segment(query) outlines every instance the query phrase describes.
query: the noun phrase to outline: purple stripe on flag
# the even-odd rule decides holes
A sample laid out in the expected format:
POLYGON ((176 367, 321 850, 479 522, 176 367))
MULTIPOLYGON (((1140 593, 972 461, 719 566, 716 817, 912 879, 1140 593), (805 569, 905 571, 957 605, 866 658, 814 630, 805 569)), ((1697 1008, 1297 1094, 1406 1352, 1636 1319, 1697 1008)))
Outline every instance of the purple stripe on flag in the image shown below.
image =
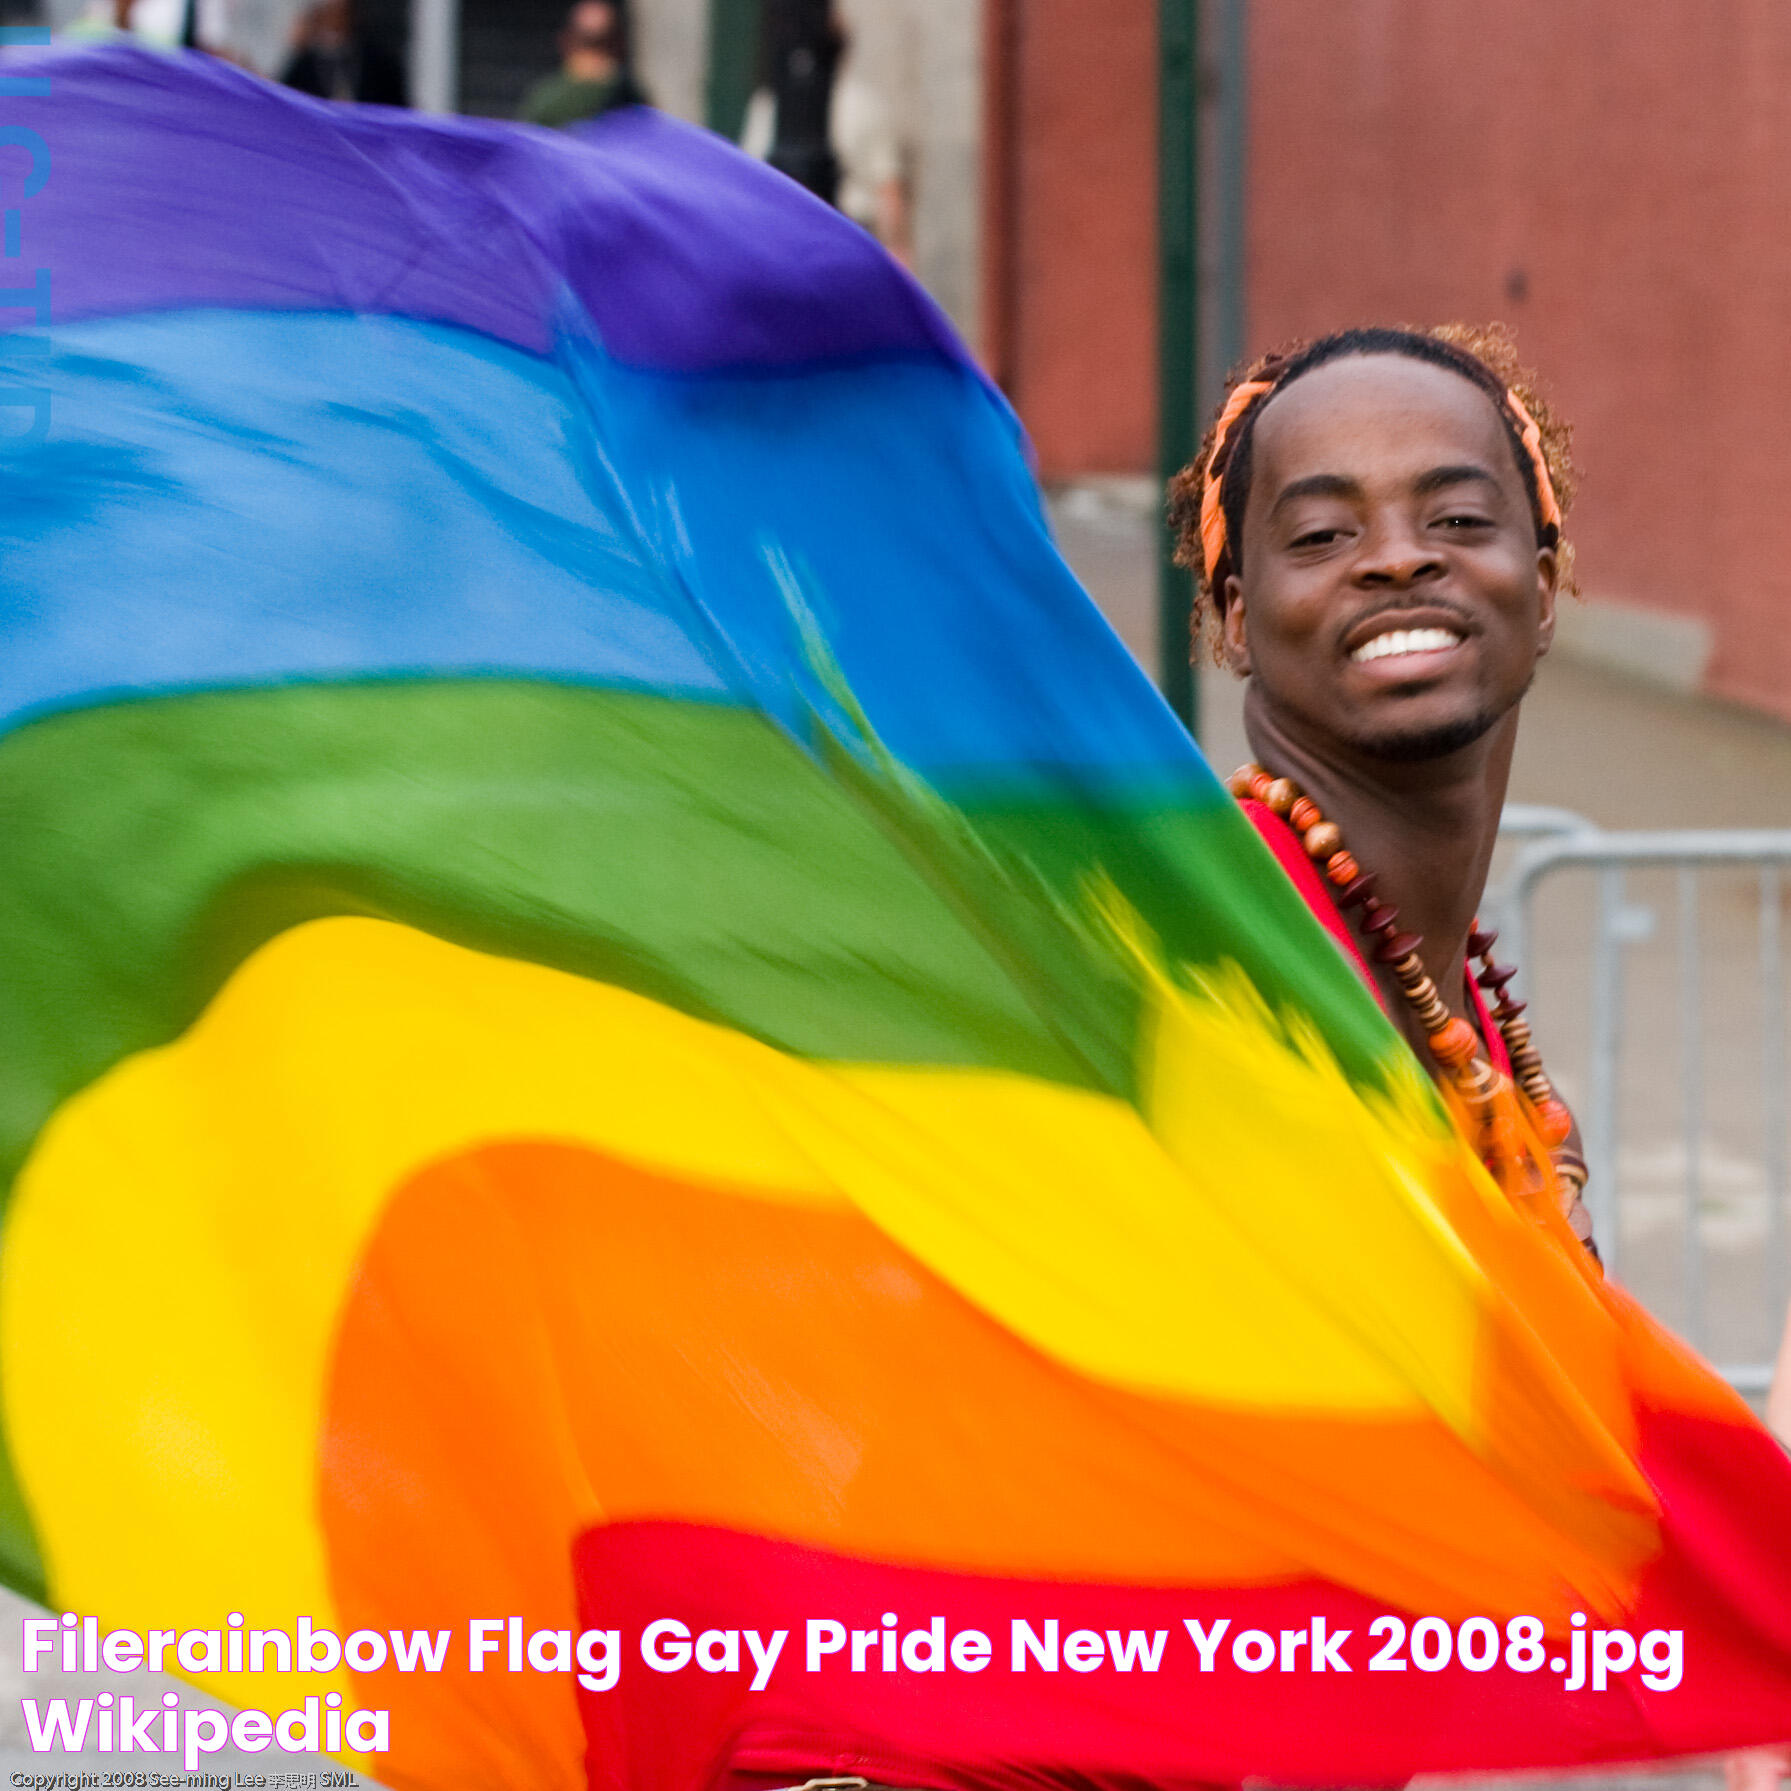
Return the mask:
MULTIPOLYGON (((777 370, 914 355, 970 364, 949 323, 915 283, 857 226, 712 134, 636 107, 570 135, 488 121, 445 119, 308 100, 197 54, 163 55, 119 44, 19 60, 55 88, 29 123, 49 142, 55 174, 22 210, 27 260, 52 271, 55 320, 199 307, 373 312, 459 325, 541 354, 564 332, 593 326, 609 354, 629 366, 674 372, 777 370)), ((23 327, 25 314, 0 312, 0 327, 23 327)))

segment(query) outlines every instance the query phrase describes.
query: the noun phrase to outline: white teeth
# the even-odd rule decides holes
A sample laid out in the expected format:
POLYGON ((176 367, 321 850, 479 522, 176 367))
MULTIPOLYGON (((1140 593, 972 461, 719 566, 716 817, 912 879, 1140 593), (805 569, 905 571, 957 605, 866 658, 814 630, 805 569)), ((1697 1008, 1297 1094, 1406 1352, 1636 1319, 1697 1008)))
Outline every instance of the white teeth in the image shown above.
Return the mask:
POLYGON ((1396 630, 1376 636, 1352 652, 1350 656, 1353 662, 1364 663, 1388 657, 1417 653, 1447 650, 1459 644, 1462 636, 1445 629, 1423 628, 1410 630, 1396 630))

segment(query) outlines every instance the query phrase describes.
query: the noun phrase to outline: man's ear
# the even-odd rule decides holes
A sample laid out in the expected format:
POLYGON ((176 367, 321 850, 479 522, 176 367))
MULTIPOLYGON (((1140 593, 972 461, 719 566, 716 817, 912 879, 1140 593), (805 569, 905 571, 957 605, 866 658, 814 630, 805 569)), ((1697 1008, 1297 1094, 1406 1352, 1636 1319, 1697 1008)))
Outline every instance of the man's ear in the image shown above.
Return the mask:
POLYGON ((1545 547, 1538 551, 1537 570, 1540 600, 1538 643, 1538 656, 1547 655, 1555 635, 1559 574, 1559 556, 1556 549, 1545 547))
POLYGON ((1221 636, 1225 663, 1236 677, 1245 678, 1251 676, 1252 668, 1250 659, 1244 600, 1240 580, 1234 575, 1228 575, 1224 588, 1224 600, 1221 616, 1221 636))

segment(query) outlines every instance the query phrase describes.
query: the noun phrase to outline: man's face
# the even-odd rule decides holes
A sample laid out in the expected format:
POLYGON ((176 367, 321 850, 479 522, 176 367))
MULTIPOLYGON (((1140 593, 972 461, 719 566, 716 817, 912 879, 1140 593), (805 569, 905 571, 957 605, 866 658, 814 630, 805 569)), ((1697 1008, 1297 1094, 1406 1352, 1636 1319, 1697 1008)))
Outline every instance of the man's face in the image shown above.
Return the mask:
POLYGON ((1242 532, 1242 576, 1228 581, 1224 633, 1227 662, 1254 680, 1254 698, 1277 723, 1311 740, 1378 759, 1421 760, 1459 749, 1486 733, 1519 702, 1553 633, 1556 556, 1537 545, 1529 501, 1507 436, 1488 396, 1467 379, 1430 363, 1384 354, 1345 357, 1304 375, 1266 405, 1254 430, 1252 482, 1242 532))
POLYGON ((563 47, 571 51, 607 54, 612 46, 616 22, 615 7, 606 0, 582 0, 570 12, 562 39, 563 47))

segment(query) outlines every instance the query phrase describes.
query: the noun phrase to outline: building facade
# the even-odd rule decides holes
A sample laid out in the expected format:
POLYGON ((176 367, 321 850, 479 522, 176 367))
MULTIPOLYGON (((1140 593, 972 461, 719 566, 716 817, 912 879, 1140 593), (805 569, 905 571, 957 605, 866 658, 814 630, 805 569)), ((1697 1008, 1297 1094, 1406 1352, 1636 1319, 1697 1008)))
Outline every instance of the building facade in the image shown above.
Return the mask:
MULTIPOLYGON (((1507 320, 1575 428, 1584 485, 1571 522, 1586 600, 1566 607, 1565 631, 1600 657, 1791 720, 1791 511, 1777 487, 1791 454, 1791 124, 1791 12, 1765 1, 1554 0, 1249 0, 1246 306, 1250 347, 1369 321, 1507 320)), ((1058 480, 1149 469, 1152 443, 1154 0, 987 0, 1003 34, 988 54, 988 335, 995 362, 1034 435, 1044 475, 1058 480)))

